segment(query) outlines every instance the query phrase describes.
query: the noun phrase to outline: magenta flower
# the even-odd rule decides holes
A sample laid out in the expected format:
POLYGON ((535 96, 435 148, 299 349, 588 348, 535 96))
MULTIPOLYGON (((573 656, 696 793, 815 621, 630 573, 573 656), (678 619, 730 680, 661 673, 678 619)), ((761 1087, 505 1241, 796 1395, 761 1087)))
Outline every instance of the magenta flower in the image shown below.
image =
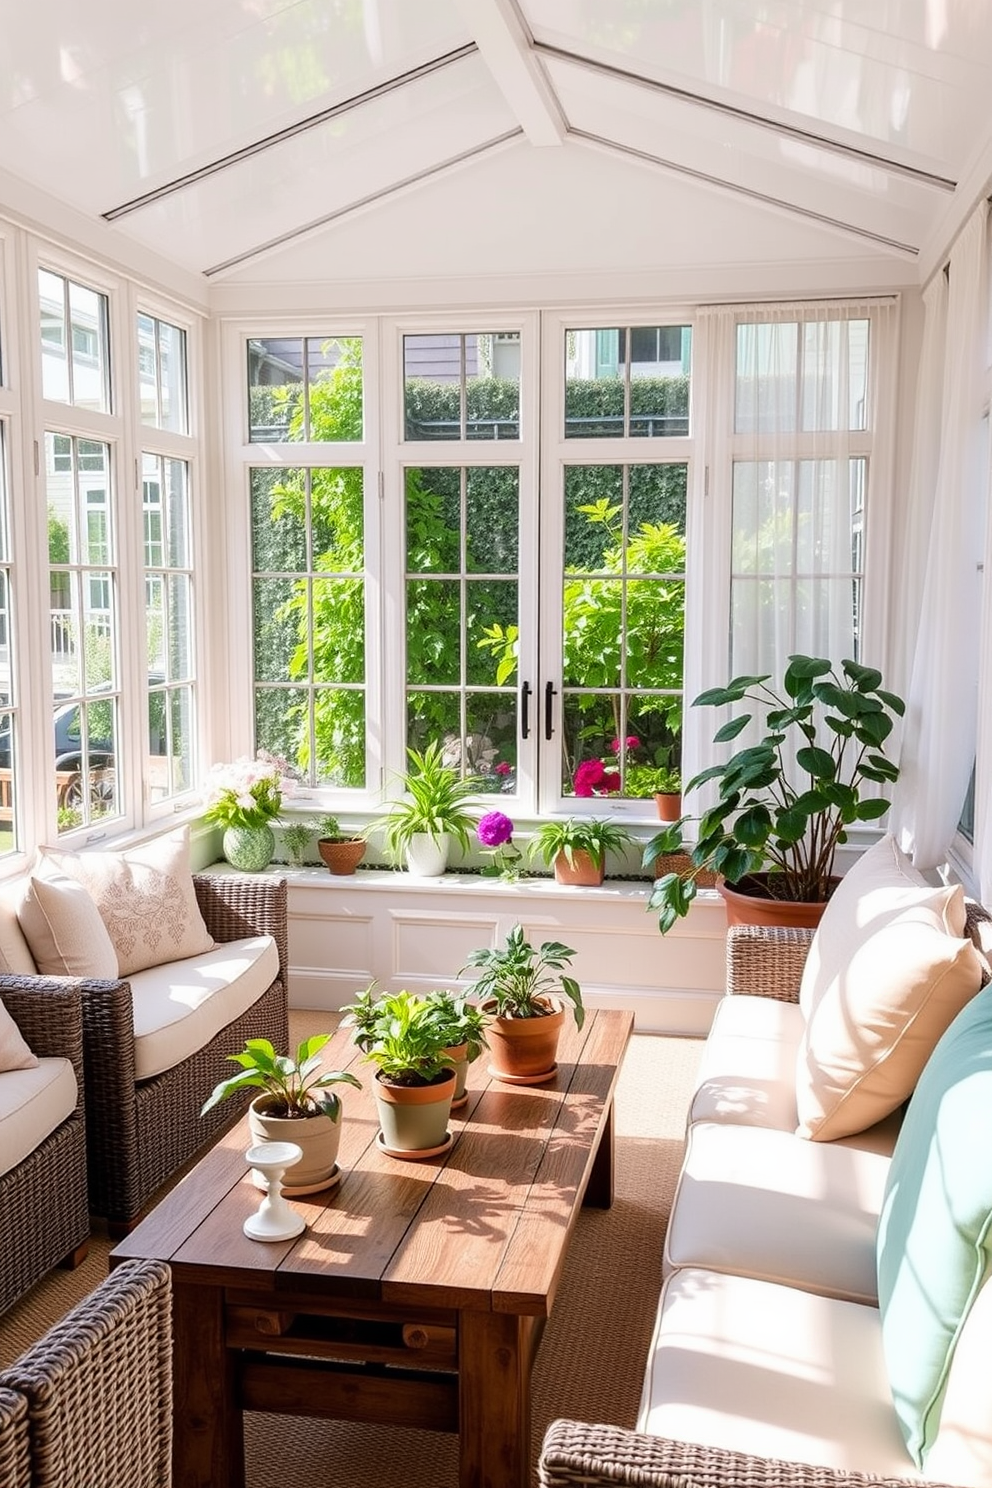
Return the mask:
POLYGON ((477 835, 480 842, 484 845, 491 848, 498 848, 511 841, 514 828, 512 821, 504 813, 497 811, 487 813, 481 818, 477 827, 477 835))
POLYGON ((600 760, 588 760, 579 764, 574 773, 573 784, 575 795, 581 797, 590 797, 594 795, 596 787, 600 786, 606 772, 600 760))
POLYGON ((598 794, 610 794, 619 792, 621 784, 620 774, 616 771, 604 771, 598 790, 598 794))
POLYGON ((499 761, 494 767, 494 773, 503 776, 507 776, 512 773, 512 767, 507 761, 499 761))
MULTIPOLYGON (((640 739, 636 736, 630 735, 622 742, 626 750, 634 750, 640 747, 640 739)), ((616 736, 611 742, 611 751, 615 754, 619 754, 621 749, 621 740, 616 736)))

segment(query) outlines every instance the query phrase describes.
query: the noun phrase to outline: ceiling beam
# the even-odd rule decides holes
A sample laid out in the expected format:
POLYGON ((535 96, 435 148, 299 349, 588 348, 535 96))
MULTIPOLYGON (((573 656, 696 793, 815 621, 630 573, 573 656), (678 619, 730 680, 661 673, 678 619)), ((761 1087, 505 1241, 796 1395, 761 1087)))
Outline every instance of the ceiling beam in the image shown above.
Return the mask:
POLYGON ((658 169, 685 177, 722 192, 734 194, 792 217, 803 219, 873 244, 914 260, 920 255, 918 247, 814 210, 661 157, 640 149, 582 130, 569 128, 568 138, 592 148, 633 159, 658 169))
POLYGON ((826 135, 779 120, 719 99, 714 98, 576 53, 541 43, 535 43, 534 49, 537 55, 569 64, 597 75, 670 97, 693 107, 708 110, 767 131, 777 136, 794 139, 808 146, 867 164, 872 167, 949 194, 953 193, 957 183, 951 178, 903 162, 869 149, 846 143, 826 135))
POLYGON ((543 147, 562 144, 565 137, 565 124, 556 96, 536 54, 529 30, 514 0, 458 0, 463 20, 470 29, 479 51, 500 91, 531 145, 543 147))
POLYGON ((206 279, 220 278, 245 264, 270 256, 290 244, 309 238, 332 223, 369 211, 383 201, 407 193, 425 182, 444 175, 513 144, 522 138, 522 129, 512 128, 502 135, 469 148, 347 204, 207 268, 202 271, 206 279))

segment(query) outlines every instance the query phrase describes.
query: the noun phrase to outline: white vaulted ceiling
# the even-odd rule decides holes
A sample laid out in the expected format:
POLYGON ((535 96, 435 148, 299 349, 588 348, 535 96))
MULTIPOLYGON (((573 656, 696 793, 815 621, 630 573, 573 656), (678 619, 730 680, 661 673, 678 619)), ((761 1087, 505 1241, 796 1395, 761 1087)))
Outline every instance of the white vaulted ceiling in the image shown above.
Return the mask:
POLYGON ((0 161, 9 181, 43 192, 131 251, 142 247, 211 285, 428 278, 479 275, 705 270, 707 265, 848 263, 862 266, 865 282, 920 282, 992 175, 992 11, 986 0, 495 0, 56 0, 0 0, 0 161))

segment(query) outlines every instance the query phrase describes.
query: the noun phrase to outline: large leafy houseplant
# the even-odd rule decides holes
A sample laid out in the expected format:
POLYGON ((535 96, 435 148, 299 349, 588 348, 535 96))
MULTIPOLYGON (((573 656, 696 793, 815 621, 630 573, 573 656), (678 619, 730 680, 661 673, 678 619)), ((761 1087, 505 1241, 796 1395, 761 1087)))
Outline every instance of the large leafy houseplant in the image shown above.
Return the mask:
MULTIPOLYGON (((699 874, 708 870, 746 891, 754 874, 767 873, 763 886, 768 897, 802 903, 823 903, 833 889, 835 854, 853 823, 878 820, 891 803, 863 788, 896 781, 900 770, 882 751, 897 717, 905 713, 902 699, 882 687, 881 672, 851 660, 841 661, 839 673, 827 659, 792 655, 784 672, 780 692, 769 686, 770 675, 740 676, 695 698, 695 706, 723 707, 745 702, 750 706, 717 729, 714 743, 734 741, 758 716, 763 725, 763 737, 735 752, 726 762, 709 767, 689 781, 687 792, 713 780, 718 800, 698 818, 698 837, 688 854, 688 867, 658 878, 647 907, 658 910, 662 934, 689 911, 699 874)), ((664 855, 684 852, 685 817, 655 835, 645 847, 643 862, 649 869, 664 855)))
POLYGON ((376 1066, 374 1091, 380 1126, 379 1145, 391 1155, 402 1157, 412 1153, 437 1153, 451 1144, 447 1123, 456 1089, 454 1061, 448 1055, 450 1028, 430 996, 420 996, 404 990, 376 997, 372 986, 345 1010, 354 1041, 363 1052, 364 1059, 376 1066))

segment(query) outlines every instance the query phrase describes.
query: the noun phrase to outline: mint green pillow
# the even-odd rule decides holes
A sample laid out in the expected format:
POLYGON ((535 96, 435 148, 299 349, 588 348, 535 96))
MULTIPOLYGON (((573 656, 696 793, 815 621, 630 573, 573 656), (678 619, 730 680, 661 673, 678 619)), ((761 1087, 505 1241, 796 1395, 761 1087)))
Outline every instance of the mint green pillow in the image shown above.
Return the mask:
POLYGON ((992 990, 990 986, 974 997, 941 1037, 922 1073, 905 1116, 890 1167, 877 1238, 878 1290, 884 1353, 894 1405, 910 1455, 921 1470, 937 1435, 947 1378, 957 1340, 972 1303, 992 1267, 992 990))

